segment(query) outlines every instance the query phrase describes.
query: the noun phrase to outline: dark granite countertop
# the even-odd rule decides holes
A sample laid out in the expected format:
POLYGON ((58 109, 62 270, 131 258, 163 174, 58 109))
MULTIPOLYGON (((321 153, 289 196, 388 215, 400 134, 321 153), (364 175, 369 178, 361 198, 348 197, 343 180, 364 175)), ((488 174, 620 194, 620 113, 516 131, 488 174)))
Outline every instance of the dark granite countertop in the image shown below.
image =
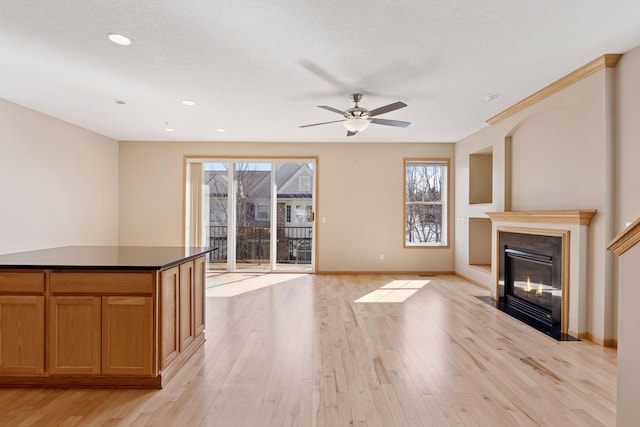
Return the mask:
POLYGON ((196 257, 203 255, 216 249, 212 247, 195 247, 141 246, 68 246, 53 248, 0 255, 0 269, 14 268, 23 269, 33 268, 38 269, 117 269, 140 270, 153 270, 164 269, 196 257))

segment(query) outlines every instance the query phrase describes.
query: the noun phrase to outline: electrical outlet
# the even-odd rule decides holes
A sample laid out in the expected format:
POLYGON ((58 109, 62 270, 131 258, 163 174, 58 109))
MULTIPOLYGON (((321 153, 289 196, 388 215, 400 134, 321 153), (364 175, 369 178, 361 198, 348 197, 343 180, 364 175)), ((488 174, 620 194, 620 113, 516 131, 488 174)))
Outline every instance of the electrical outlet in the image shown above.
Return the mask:
POLYGON ((384 254, 380 254, 379 257, 379 258, 381 261, 384 260, 384 254))

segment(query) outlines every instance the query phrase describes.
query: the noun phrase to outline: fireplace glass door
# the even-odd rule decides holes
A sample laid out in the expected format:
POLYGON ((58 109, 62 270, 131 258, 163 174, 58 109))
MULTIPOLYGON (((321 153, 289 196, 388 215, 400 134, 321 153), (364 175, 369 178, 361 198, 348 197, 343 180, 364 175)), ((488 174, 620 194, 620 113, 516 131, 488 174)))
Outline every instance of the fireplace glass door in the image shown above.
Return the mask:
POLYGON ((506 249, 508 274, 509 278, 507 282, 511 289, 507 289, 507 294, 525 301, 545 310, 552 311, 553 299, 554 294, 560 295, 561 289, 553 287, 552 272, 552 261, 551 257, 534 254, 511 249, 506 249))

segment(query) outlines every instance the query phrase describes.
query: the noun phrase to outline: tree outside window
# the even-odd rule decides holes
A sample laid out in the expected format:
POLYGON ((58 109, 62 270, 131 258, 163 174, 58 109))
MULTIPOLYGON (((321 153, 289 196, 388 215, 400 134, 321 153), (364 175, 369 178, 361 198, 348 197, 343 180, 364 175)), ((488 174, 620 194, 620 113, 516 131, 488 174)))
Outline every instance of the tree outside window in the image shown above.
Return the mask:
POLYGON ((405 207, 405 238, 404 247, 427 246, 447 246, 447 198, 448 160, 410 159, 405 159, 405 191, 404 195, 405 207))

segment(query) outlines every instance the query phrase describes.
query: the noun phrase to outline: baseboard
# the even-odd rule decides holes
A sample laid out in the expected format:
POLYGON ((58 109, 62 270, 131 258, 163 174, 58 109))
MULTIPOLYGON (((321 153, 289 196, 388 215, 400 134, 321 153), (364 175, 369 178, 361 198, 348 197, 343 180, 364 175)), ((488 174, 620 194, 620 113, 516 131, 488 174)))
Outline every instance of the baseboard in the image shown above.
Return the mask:
POLYGON ((490 292, 491 291, 491 287, 483 284, 468 277, 457 272, 454 272, 454 275, 459 278, 464 280, 474 285, 490 292))
POLYGON ((598 337, 593 336, 590 332, 586 332, 578 333, 572 330, 568 330, 568 335, 581 340, 585 340, 590 341, 597 345, 604 347, 612 348, 617 349, 617 339, 605 339, 598 337))
POLYGON ((451 271, 326 271, 318 270, 315 274, 322 275, 400 275, 423 276, 452 275, 455 273, 451 271))
POLYGON ((598 337, 593 336, 593 334, 592 334, 588 332, 580 334, 580 338, 588 340, 598 345, 605 347, 613 348, 617 349, 617 339, 606 339, 598 337))

